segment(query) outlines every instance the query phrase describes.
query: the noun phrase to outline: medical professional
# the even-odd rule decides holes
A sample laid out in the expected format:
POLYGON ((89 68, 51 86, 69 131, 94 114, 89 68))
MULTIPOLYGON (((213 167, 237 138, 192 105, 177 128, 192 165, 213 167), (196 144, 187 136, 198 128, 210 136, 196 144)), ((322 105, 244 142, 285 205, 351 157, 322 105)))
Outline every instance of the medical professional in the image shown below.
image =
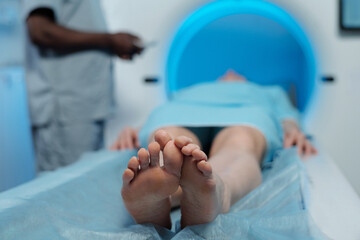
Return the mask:
POLYGON ((28 30, 28 35, 26 59, 26 77, 33 136, 36 154, 38 171, 53 170, 58 167, 67 165, 77 160, 83 152, 101 149, 103 145, 104 124, 112 109, 112 72, 111 53, 123 59, 131 60, 135 54, 140 54, 142 50, 139 37, 126 33, 106 34, 106 26, 100 5, 100 1, 94 0, 23 0, 23 12, 28 30))

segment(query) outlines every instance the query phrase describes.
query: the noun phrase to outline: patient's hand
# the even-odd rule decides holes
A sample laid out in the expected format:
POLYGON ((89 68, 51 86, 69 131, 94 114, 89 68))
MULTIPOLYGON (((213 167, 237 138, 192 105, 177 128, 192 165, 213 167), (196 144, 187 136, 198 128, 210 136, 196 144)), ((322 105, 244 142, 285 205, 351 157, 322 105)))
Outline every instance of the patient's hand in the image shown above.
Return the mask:
POLYGON ((284 120, 283 123, 284 134, 284 138, 283 147, 285 148, 289 148, 293 146, 297 146, 298 151, 299 155, 303 155, 308 156, 315 154, 317 154, 317 151, 313 145, 299 129, 295 121, 289 120, 284 120))
POLYGON ((110 148, 110 150, 120 150, 129 149, 140 148, 140 142, 138 136, 138 130, 135 129, 130 127, 125 127, 120 133, 118 136, 117 140, 114 143, 110 148))

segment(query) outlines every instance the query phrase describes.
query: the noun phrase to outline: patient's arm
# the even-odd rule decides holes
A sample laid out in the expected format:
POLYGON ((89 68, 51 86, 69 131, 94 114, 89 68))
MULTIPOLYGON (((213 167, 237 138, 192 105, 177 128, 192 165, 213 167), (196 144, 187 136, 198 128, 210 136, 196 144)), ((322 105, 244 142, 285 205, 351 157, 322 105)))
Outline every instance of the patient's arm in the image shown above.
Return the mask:
POLYGON ((118 137, 111 147, 110 146, 110 150, 120 150, 129 149, 140 148, 140 142, 138 136, 138 129, 136 129, 129 127, 125 127, 120 133, 118 136, 118 137))
POLYGON ((282 121, 282 125, 284 134, 284 138, 283 147, 287 148, 291 147, 295 145, 298 149, 298 153, 301 155, 310 155, 315 154, 318 152, 317 151, 311 143, 301 131, 296 121, 295 121, 291 119, 285 119, 282 121))

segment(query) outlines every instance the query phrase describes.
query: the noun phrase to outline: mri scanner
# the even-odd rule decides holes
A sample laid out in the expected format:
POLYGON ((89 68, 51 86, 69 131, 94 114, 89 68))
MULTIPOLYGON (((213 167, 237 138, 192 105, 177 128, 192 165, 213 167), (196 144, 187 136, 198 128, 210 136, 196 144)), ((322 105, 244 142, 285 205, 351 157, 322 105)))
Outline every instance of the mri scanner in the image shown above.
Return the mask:
POLYGON ((189 17, 182 25, 176 35, 171 45, 167 63, 167 88, 170 93, 196 83, 215 80, 230 68, 243 75, 251 81, 263 85, 281 85, 288 90, 292 87, 297 90, 295 100, 300 111, 304 112, 316 89, 316 59, 310 42, 298 24, 283 10, 269 3, 258 1, 219 1, 208 5, 202 8, 189 17))
MULTIPOLYGON (((265 85, 278 84, 288 91, 291 98, 300 111, 305 116, 309 113, 318 93, 317 75, 319 66, 312 42, 299 24, 284 10, 265 1, 243 0, 223 0, 212 2, 201 7, 184 19, 181 25, 172 39, 167 53, 165 74, 166 78, 164 90, 169 98, 178 90, 196 83, 212 81, 222 74, 230 67, 247 77, 251 81, 265 85)), ((76 195, 76 185, 82 180, 82 194, 76 199, 86 205, 90 198, 99 200, 98 205, 106 204, 118 208, 117 204, 110 202, 100 202, 104 199, 91 188, 102 188, 111 195, 110 191, 120 191, 112 188, 114 181, 121 181, 113 173, 114 168, 120 173, 124 163, 134 152, 112 153, 103 152, 85 155, 80 162, 55 172, 47 174, 19 187, 0 194, 0 227, 0 235, 5 232, 4 227, 14 229, 6 232, 11 239, 21 239, 21 234, 10 234, 16 232, 29 232, 27 228, 36 226, 36 219, 25 227, 22 221, 32 221, 28 215, 35 213, 28 208, 36 208, 41 216, 42 208, 49 209, 57 216, 65 213, 67 209, 61 207, 64 196, 58 195, 54 190, 70 195, 76 195), (100 179, 92 178, 94 174, 110 167, 112 172, 100 179), (52 206, 50 200, 55 202, 52 206), (10 222, 15 224, 4 224, 10 222)), ((306 172, 306 183, 302 185, 306 207, 319 230, 331 239, 360 239, 360 200, 354 191, 328 155, 320 149, 318 155, 303 161, 306 172)), ((71 223, 76 223, 78 218, 87 223, 87 209, 70 209, 78 214, 66 223, 68 230, 63 237, 71 239, 73 227, 71 223)), ((47 211, 41 218, 51 220, 46 226, 57 229, 58 220, 47 211)), ((106 221, 106 213, 111 210, 92 205, 96 210, 104 212, 98 222, 106 221)), ((52 230, 44 229, 31 238, 43 238, 52 230)), ((126 223, 129 216, 117 216, 126 223)), ((104 237, 99 229, 98 235, 91 236, 104 237)), ((91 226, 94 232, 97 226, 91 226)), ((39 224, 46 224, 40 220, 39 224)))

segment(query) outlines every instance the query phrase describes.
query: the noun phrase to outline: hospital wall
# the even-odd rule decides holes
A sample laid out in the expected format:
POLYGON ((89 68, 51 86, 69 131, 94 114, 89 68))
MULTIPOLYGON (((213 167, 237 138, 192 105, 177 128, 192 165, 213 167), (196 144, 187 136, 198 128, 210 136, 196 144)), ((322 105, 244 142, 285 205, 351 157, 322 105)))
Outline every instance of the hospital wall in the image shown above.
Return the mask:
MULTIPOLYGON (((355 189, 360 195, 360 149, 359 145, 360 131, 360 106, 360 97, 358 93, 360 88, 360 34, 345 34, 340 31, 338 25, 338 0, 291 0, 268 0, 282 7, 298 21, 312 41, 318 61, 318 71, 316 80, 319 84, 319 88, 311 106, 304 119, 306 130, 313 135, 321 151, 331 156, 355 189), (334 76, 335 82, 321 82, 321 76, 334 76)), ((156 46, 145 50, 142 56, 136 58, 134 62, 127 62, 115 59, 115 75, 116 81, 114 90, 117 105, 115 113, 107 128, 106 142, 108 146, 116 137, 117 133, 125 126, 140 127, 145 121, 152 109, 166 99, 165 94, 164 76, 166 56, 173 36, 184 18, 200 6, 212 1, 204 0, 199 1, 185 0, 154 0, 150 1, 144 0, 129 1, 125 0, 104 0, 103 4, 110 30, 115 32, 121 30, 129 31, 139 34, 145 42, 156 41, 156 46), (156 82, 145 82, 146 78, 159 80, 156 82)))

